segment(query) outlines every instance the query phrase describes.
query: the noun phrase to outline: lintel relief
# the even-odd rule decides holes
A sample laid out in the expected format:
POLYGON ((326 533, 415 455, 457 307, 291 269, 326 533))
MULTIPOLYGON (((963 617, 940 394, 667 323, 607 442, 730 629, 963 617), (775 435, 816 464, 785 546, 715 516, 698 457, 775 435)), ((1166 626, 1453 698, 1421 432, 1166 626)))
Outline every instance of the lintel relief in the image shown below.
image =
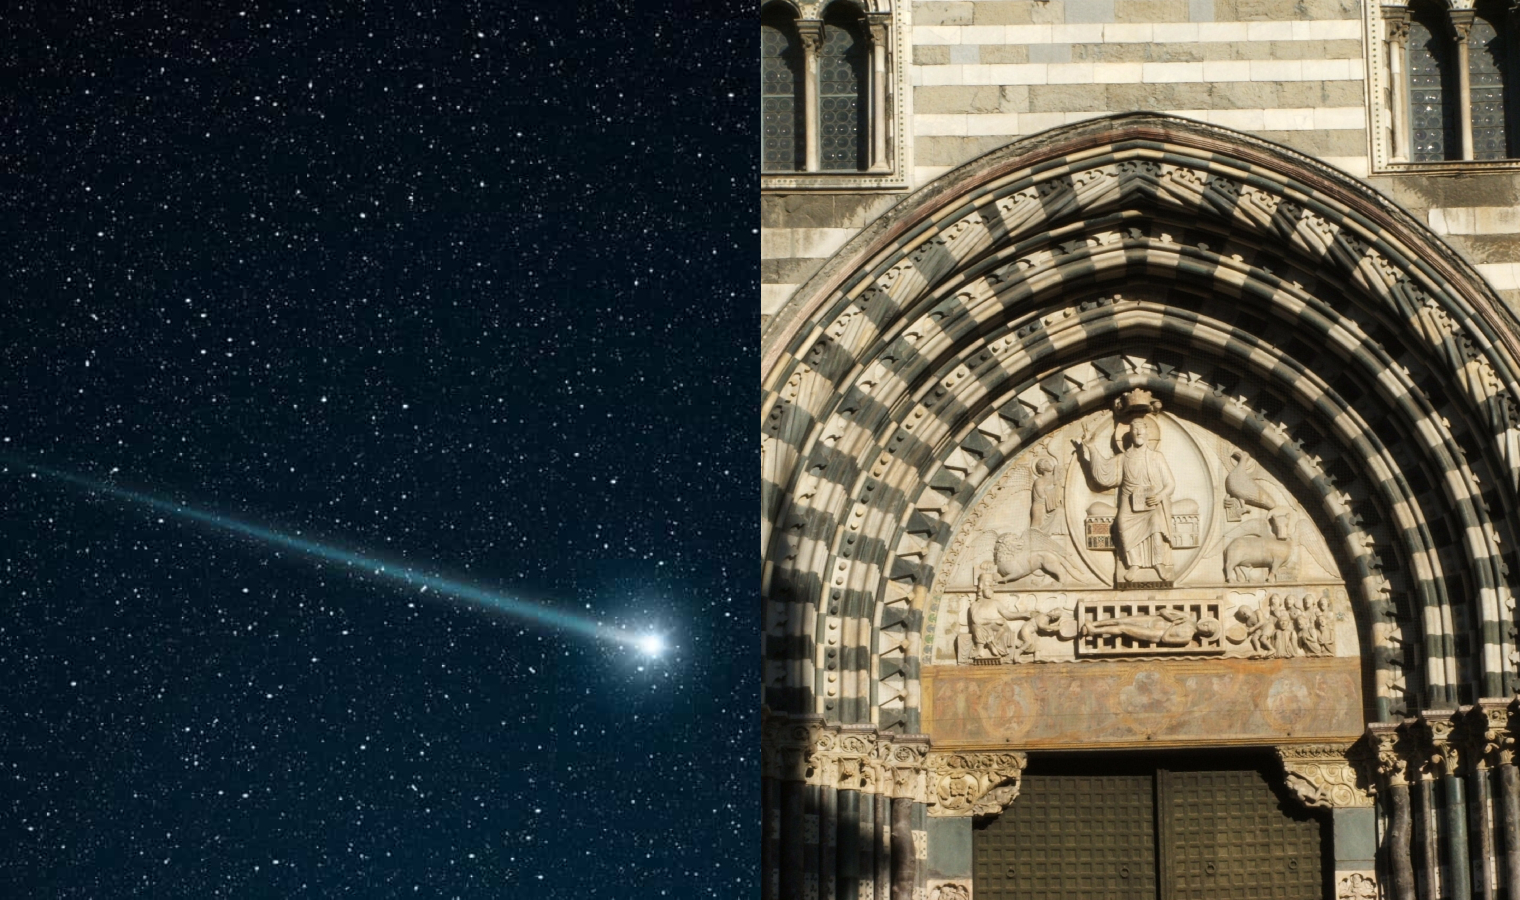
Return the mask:
POLYGON ((971 506, 949 547, 944 579, 931 596, 926 626, 925 723, 937 746, 1164 746, 1208 741, 1242 743, 1352 739, 1362 730, 1360 650, 1350 599, 1326 540, 1284 484, 1240 446, 1190 420, 1171 415, 1148 391, 1134 390, 1116 400, 1113 407, 1064 425, 1014 459, 971 506))

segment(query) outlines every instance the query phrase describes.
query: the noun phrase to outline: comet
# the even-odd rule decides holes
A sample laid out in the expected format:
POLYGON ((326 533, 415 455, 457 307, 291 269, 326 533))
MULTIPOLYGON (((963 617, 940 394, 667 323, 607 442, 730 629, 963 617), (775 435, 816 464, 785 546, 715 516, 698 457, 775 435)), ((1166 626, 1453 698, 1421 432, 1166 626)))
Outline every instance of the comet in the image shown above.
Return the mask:
POLYGON ((339 564, 379 581, 414 589, 528 622, 558 628, 583 636, 627 647, 649 657, 659 657, 665 650, 665 637, 654 633, 638 633, 625 628, 616 627, 520 597, 439 575, 407 564, 278 531, 265 526, 91 478, 11 458, 14 466, 81 489, 90 494, 104 495, 134 505, 293 552, 310 559, 339 564))

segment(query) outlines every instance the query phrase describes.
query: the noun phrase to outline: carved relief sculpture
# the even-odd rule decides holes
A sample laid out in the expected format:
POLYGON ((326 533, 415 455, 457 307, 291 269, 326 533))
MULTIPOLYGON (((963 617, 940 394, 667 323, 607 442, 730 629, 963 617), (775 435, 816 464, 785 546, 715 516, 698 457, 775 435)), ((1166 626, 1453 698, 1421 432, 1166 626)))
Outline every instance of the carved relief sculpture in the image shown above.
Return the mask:
POLYGON ((1271 592, 1262 605, 1242 604, 1230 613, 1236 621, 1225 633, 1231 644, 1242 644, 1250 648, 1247 655, 1264 658, 1291 659, 1297 657, 1326 657, 1336 655, 1336 632, 1339 616, 1333 609, 1328 591, 1324 591, 1317 599, 1308 592, 1271 592))
POLYGON ((994 560, 998 572, 1004 582, 1017 582, 1037 573, 1043 574, 1056 581, 1073 580, 1080 576, 1066 560, 1064 551, 1053 539, 1041 531, 1032 528, 1024 534, 1005 533, 998 537, 994 552, 994 560))
POLYGON ((1114 548, 1117 560, 1115 579, 1118 585, 1146 581, 1146 571, 1153 573, 1154 580, 1170 585, 1173 577, 1171 501, 1176 484, 1168 463, 1155 444, 1160 431, 1154 417, 1162 406, 1144 390, 1133 391, 1121 398, 1115 406, 1116 438, 1123 440, 1122 432, 1128 431, 1128 445, 1120 455, 1103 457, 1091 433, 1085 433, 1078 454, 1091 480, 1104 487, 1118 487, 1118 498, 1113 525, 1114 548))
POLYGON ((1218 632, 1218 621, 1211 619, 1200 619, 1189 613, 1179 610, 1162 608, 1154 615, 1135 615, 1103 619, 1082 624, 1082 635, 1123 635, 1160 646, 1185 646, 1191 643, 1195 636, 1212 637, 1218 632))
POLYGON ((934 662, 984 666, 1148 656, 1183 658, 1224 657, 1283 661, 1357 655, 1356 627, 1340 568, 1309 512, 1268 467, 1208 425, 1166 413, 1148 391, 1137 389, 1123 394, 1113 406, 1067 422, 1013 458, 965 512, 932 590, 925 623, 934 662))
POLYGON ((1366 787, 1367 777, 1358 771, 1358 764, 1371 766, 1371 761, 1354 749, 1339 745, 1309 744, 1305 745, 1278 747, 1277 754, 1284 767, 1286 785, 1305 806, 1312 808, 1338 808, 1369 807, 1373 805, 1373 797, 1366 787))
POLYGON ((1027 755, 1017 752, 957 753, 946 754, 931 752, 928 758, 928 813, 932 816, 976 816, 999 815, 1018 795, 1022 773, 1027 761, 1027 755))

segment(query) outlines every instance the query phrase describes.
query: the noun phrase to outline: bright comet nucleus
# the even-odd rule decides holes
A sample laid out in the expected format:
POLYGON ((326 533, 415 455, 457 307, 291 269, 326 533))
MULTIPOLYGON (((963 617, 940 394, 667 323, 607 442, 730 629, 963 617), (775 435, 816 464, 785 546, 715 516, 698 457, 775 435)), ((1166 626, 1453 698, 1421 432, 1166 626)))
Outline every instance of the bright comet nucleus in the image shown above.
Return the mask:
POLYGON ((638 646, 644 654, 653 657, 659 656, 665 650, 665 643, 662 636, 655 634, 651 634, 643 637, 638 640, 638 646))

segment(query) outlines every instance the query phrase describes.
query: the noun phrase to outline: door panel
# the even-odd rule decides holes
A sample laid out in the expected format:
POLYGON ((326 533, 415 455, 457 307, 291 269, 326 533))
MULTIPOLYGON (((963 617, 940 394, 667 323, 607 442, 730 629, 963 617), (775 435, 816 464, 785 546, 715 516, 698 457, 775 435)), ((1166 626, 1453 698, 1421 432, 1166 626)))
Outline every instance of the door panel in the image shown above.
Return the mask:
POLYGON ((1146 775, 1026 775, 1013 808, 975 835, 974 891, 978 900, 1154 900, 1156 891, 1153 779, 1146 775))
POLYGON ((1321 843, 1319 821, 1287 812, 1260 771, 1197 771, 1171 772, 1163 770, 1157 773, 1163 805, 1162 837, 1164 878, 1173 891, 1162 900, 1215 900, 1219 898, 1272 898, 1276 900, 1317 900, 1322 892, 1321 843))
POLYGON ((1080 760, 1049 773, 1033 772, 1024 777, 1019 797, 1002 816, 974 830, 974 891, 978 900, 1218 900, 1237 897, 1265 900, 1318 900, 1323 896, 1320 821, 1285 803, 1259 768, 1166 770, 1132 757, 1124 760, 1080 760), (1121 772, 1113 775, 1086 774, 1086 770, 1121 772))

